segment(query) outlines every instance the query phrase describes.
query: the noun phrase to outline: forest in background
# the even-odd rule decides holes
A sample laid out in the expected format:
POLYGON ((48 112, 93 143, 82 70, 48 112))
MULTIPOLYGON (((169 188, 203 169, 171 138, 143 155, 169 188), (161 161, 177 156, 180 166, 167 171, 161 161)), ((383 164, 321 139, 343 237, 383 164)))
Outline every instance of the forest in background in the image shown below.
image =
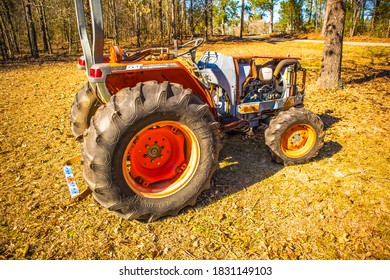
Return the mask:
MULTIPOLYGON (((171 45, 174 26, 179 40, 184 40, 197 36, 202 36, 207 40, 213 36, 238 36, 259 34, 278 35, 312 32, 321 33, 326 13, 326 0, 161 0, 102 0, 105 29, 105 37, 110 40, 113 44, 136 48, 154 45, 171 45)), ((30 56, 37 58, 42 54, 78 54, 81 50, 78 37, 74 4, 74 0, 1 0, 0 5, 0 60, 6 60, 23 56, 30 56)), ((346 0, 346 9, 345 36, 366 36, 384 38, 388 38, 390 31, 390 7, 387 0, 346 0)), ((89 11, 89 2, 85 1, 85 11, 89 11)))

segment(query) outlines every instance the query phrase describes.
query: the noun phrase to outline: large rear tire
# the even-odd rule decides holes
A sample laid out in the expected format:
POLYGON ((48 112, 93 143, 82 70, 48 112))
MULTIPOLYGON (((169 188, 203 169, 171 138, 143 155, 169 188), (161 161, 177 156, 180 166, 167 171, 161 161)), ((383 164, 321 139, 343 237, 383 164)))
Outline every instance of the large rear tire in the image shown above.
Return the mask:
POLYGON ((82 141, 83 134, 88 127, 89 127, 91 118, 95 114, 97 110, 102 104, 97 98, 95 94, 92 91, 88 81, 85 86, 80 89, 76 95, 71 107, 70 121, 71 125, 71 130, 73 135, 78 141, 82 141))
POLYGON ((211 177, 219 166, 218 157, 221 146, 218 124, 208 106, 189 90, 185 90, 181 85, 151 81, 137 84, 133 89, 126 88, 120 91, 104 106, 100 108, 92 119, 90 127, 85 134, 82 148, 84 163, 84 177, 92 191, 95 199, 104 207, 113 211, 125 219, 135 219, 147 221, 153 221, 163 216, 175 215, 186 206, 195 204, 199 194, 210 186, 211 177))
POLYGON ((323 124, 320 118, 315 114, 303 108, 297 108, 293 107, 286 111, 282 111, 274 118, 270 122, 269 126, 265 132, 265 141, 273 160, 284 165, 290 165, 306 163, 317 155, 324 142, 324 137, 323 124))

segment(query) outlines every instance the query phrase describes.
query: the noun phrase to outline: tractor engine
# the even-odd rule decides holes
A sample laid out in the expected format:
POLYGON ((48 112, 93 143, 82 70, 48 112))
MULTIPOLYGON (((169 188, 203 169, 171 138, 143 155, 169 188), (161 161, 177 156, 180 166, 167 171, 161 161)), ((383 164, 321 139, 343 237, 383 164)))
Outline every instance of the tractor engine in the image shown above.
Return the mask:
POLYGON ((227 56, 217 52, 205 52, 197 64, 200 78, 205 85, 209 86, 217 111, 220 116, 231 116, 235 118, 241 118, 250 121, 250 126, 255 126, 259 119, 266 115, 260 116, 264 112, 274 112, 281 108, 295 106, 301 104, 303 101, 305 78, 305 73, 303 69, 296 58, 286 57, 258 56, 261 59, 271 59, 262 64, 256 64, 255 57, 249 56, 227 56), (297 83, 301 71, 302 73, 302 83, 300 90, 297 83))
POLYGON ((251 102, 258 102, 278 99, 282 98, 284 87, 285 81, 280 73, 277 78, 273 76, 273 70, 270 68, 260 68, 258 78, 252 78, 244 85, 243 92, 243 96, 240 101, 244 103, 251 102))

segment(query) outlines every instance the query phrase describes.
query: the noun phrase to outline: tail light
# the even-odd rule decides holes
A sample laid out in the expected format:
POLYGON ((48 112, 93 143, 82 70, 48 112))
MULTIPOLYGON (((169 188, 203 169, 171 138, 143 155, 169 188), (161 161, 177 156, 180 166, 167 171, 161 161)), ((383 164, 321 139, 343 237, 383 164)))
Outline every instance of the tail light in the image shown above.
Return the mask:
POLYGON ((82 57, 80 57, 78 63, 80 66, 85 67, 86 66, 86 62, 84 58, 82 57))
POLYGON ((99 69, 95 69, 91 68, 90 71, 90 77, 95 78, 101 78, 103 76, 103 72, 99 69))

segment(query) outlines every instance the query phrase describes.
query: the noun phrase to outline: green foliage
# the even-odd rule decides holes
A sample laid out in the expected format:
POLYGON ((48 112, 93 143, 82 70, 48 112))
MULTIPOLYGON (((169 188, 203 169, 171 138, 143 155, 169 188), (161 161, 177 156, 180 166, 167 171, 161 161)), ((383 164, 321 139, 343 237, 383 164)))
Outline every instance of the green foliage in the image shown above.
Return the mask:
POLYGON ((302 12, 303 8, 304 0, 286 0, 282 2, 281 1, 280 10, 280 19, 279 23, 281 27, 284 31, 290 32, 301 31, 303 26, 303 17, 302 12))
POLYGON ((250 17, 254 20, 263 19, 261 18, 265 15, 265 11, 269 10, 268 4, 269 6, 269 1, 267 0, 249 0, 250 12, 250 17))
POLYGON ((387 0, 346 0, 346 13, 345 34, 348 36, 362 35, 364 34, 377 37, 388 38, 390 30, 390 6, 387 0))
POLYGON ((239 19, 238 2, 233 0, 219 0, 214 3, 213 11, 215 16, 214 17, 214 24, 219 27, 220 27, 221 34, 225 34, 225 28, 228 26, 235 26, 238 22, 239 19))
POLYGON ((254 11, 258 11, 259 14, 264 13, 268 13, 271 9, 275 7, 279 1, 280 0, 249 0, 249 2, 252 6, 254 11))
POLYGON ((371 22, 370 21, 372 28, 372 35, 380 37, 384 37, 389 38, 390 24, 390 6, 388 1, 384 0, 373 0, 376 4, 373 10, 371 22))

